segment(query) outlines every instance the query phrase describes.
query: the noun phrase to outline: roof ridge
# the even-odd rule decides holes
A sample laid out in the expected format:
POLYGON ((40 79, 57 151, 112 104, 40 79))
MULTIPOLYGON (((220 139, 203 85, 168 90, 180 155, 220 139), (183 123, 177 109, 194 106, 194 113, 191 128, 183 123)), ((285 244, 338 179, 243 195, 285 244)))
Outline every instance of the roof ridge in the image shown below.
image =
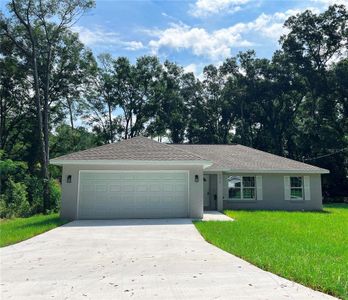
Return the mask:
POLYGON ((225 144, 202 144, 186 143, 179 143, 173 144, 175 143, 169 143, 170 145, 174 145, 174 146, 178 145, 181 146, 179 145, 192 146, 232 146, 241 145, 237 143, 225 144))
MULTIPOLYGON (((124 143, 134 139, 142 138, 151 140, 143 136, 137 136, 135 137, 125 139, 121 139, 117 141, 110 143, 108 143, 90 148, 84 149, 85 150, 80 150, 75 152, 67 153, 63 155, 53 158, 54 159, 61 159, 61 158, 71 154, 78 154, 86 152, 93 151, 97 149, 108 147, 110 147, 119 143, 124 143)), ((155 142, 158 142, 156 141, 152 140, 155 142)))
POLYGON ((166 145, 177 150, 181 151, 181 152, 190 154, 196 157, 206 161, 210 161, 208 159, 201 156, 197 154, 190 151, 184 150, 181 149, 174 146, 174 144, 163 143, 166 145))
POLYGON ((190 151, 169 145, 169 144, 160 142, 155 140, 150 137, 138 136, 132 138, 120 140, 116 142, 102 145, 87 149, 65 154, 51 159, 53 160, 76 159, 83 157, 94 159, 101 159, 101 157, 110 157, 110 159, 117 159, 117 157, 125 157, 119 159, 124 159, 143 160, 147 157, 151 157, 156 160, 181 160, 204 161, 209 161, 206 158, 190 151))
POLYGON ((131 139, 137 138, 141 138, 146 139, 158 144, 167 146, 168 147, 172 149, 174 148, 176 150, 180 151, 180 152, 189 154, 194 156, 198 158, 203 160, 207 160, 207 159, 201 156, 196 154, 189 151, 180 149, 174 146, 171 146, 175 144, 168 143, 164 143, 154 140, 151 138, 146 137, 142 136, 138 136, 131 139))
POLYGON ((110 146, 114 144, 117 144, 115 143, 107 143, 109 144, 105 144, 97 146, 92 148, 88 148, 86 149, 73 152, 67 153, 63 155, 57 156, 59 157, 51 158, 54 159, 61 159, 61 158, 71 154, 78 154, 90 151, 96 149, 104 148, 108 146, 110 146))

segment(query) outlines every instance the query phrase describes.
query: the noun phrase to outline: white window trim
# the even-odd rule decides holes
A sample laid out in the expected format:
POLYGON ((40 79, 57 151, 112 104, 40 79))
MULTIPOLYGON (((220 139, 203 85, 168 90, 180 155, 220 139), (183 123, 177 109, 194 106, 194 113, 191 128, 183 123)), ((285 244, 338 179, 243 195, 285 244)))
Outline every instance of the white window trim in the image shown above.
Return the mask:
POLYGON ((256 181, 256 199, 260 201, 261 200, 263 200, 263 189, 262 176, 258 175, 256 177, 255 175, 256 181))
POLYGON ((257 199, 257 187, 256 176, 244 175, 246 176, 240 175, 229 175, 227 178, 227 191, 228 199, 226 200, 233 201, 256 201, 257 199), (241 192, 241 198, 230 198, 229 195, 228 178, 231 176, 236 176, 241 177, 241 188, 240 186, 241 192), (254 187, 244 187, 243 184, 243 177, 254 177, 254 181, 255 185, 254 187), (243 191, 244 188, 253 188, 255 192, 254 193, 254 197, 252 198, 244 198, 243 195, 244 194, 243 191))
POLYGON ((291 201, 303 201, 304 199, 304 177, 302 176, 290 176, 289 186, 290 198, 291 201), (291 184, 291 178, 294 177, 300 177, 301 179, 301 187, 292 187, 291 184), (300 198, 293 198, 291 197, 291 193, 292 189, 301 189, 302 191, 302 197, 300 198))

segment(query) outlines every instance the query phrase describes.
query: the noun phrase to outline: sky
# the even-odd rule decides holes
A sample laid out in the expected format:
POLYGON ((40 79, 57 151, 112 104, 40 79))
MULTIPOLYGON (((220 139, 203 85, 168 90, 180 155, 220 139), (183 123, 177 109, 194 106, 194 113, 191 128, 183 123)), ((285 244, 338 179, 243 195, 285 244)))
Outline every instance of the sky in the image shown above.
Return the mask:
MULTIPOLYGON (((310 8, 315 13, 323 12, 330 4, 348 4, 348 0, 179 0, 96 0, 96 7, 87 12, 74 26, 73 30, 79 33, 81 41, 97 55, 104 52, 111 53, 114 57, 121 56, 126 56, 133 62, 142 55, 157 55, 162 61, 168 59, 182 65, 186 71, 192 71, 197 75, 201 73, 204 66, 208 64, 220 64, 228 57, 236 55, 240 51, 254 49, 259 57, 271 58, 272 54, 279 46, 278 41, 280 36, 286 32, 283 23, 290 16, 310 8)), ((0 0, 2 10, 6 0, 0 0)))

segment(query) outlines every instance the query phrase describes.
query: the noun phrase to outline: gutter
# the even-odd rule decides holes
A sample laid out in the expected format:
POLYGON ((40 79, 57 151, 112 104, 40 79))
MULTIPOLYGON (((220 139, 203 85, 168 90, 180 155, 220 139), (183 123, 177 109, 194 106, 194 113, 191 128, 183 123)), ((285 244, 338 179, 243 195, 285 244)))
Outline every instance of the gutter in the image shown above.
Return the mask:
POLYGON ((73 160, 55 159, 50 160, 50 164, 55 165, 63 166, 64 165, 149 165, 147 166, 154 165, 185 166, 203 166, 203 169, 210 167, 213 163, 207 160, 165 160, 161 161, 157 160, 103 160, 73 160))
POLYGON ((322 169, 318 168, 317 170, 305 170, 297 169, 299 170, 279 169, 261 169, 263 170, 257 169, 252 169, 248 170, 244 169, 234 169, 217 168, 213 169, 206 170, 208 171, 215 172, 219 172, 240 173, 246 173, 267 174, 328 174, 331 172, 330 171, 326 169, 322 169))

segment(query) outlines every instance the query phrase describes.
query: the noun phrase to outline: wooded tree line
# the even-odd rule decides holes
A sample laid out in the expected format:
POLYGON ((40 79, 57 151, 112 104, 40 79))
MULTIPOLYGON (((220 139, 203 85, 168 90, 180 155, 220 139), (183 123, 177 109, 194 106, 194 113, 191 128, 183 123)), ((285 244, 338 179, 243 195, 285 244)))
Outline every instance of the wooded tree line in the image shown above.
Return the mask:
POLYGON ((198 78, 192 73, 185 73, 183 67, 169 61, 162 62, 155 56, 141 56, 133 64, 125 57, 112 57, 109 53, 96 56, 79 41, 79 36, 71 31, 71 27, 80 16, 95 4, 89 0, 12 0, 8 5, 8 10, 0 15, 0 76, 1 124, 0 128, 1 168, 1 191, 0 212, 33 207, 32 213, 56 208, 59 197, 58 185, 51 178, 59 178, 59 170, 49 166, 49 158, 94 146, 142 135, 175 143, 238 143, 326 168, 332 173, 324 179, 325 195, 343 196, 348 194, 348 30, 348 13, 344 6, 332 6, 320 15, 307 11, 289 18, 284 25, 289 32, 280 38, 280 46, 271 59, 258 58, 253 50, 240 53, 227 59, 219 66, 209 65, 204 68, 202 78, 198 78))

